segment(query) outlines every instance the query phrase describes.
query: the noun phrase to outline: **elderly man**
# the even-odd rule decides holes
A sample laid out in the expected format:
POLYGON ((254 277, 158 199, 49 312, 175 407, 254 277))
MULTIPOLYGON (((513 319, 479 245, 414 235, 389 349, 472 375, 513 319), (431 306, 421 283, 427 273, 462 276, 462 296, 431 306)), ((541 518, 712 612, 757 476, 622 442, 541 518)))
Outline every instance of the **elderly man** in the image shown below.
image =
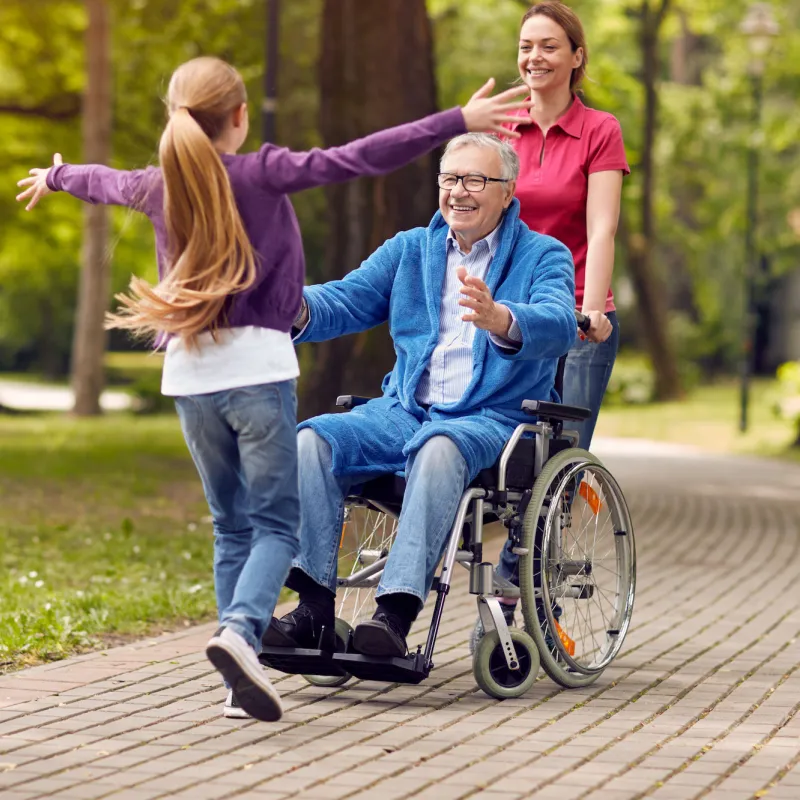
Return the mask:
POLYGON ((299 477, 302 514, 301 549, 286 584, 300 593, 299 608, 270 625, 263 642, 273 646, 318 647, 322 625, 330 635, 322 647, 332 650, 337 559, 344 500, 354 485, 386 472, 405 472, 407 483, 397 535, 376 593, 378 611, 355 629, 353 647, 364 655, 401 656, 406 653, 406 636, 426 597, 464 490, 481 469, 493 466, 515 426, 525 418, 519 407, 523 398, 552 400, 557 359, 568 350, 575 338, 573 261, 567 248, 551 238, 531 232, 518 218, 519 205, 513 194, 520 164, 512 147, 491 135, 467 134, 452 140, 445 150, 438 177, 440 207, 428 227, 399 233, 344 279, 306 288, 295 341, 320 341, 360 331, 388 321, 398 360, 383 385, 383 395, 345 414, 324 414, 299 425, 299 477))

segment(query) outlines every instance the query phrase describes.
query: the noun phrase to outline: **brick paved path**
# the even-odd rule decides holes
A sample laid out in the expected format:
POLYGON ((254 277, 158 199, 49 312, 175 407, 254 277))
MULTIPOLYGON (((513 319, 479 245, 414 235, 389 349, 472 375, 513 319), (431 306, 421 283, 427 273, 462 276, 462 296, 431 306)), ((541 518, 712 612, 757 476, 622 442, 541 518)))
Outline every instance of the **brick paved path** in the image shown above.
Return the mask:
POLYGON ((112 798, 122 800, 161 798, 302 798, 381 798, 533 798, 567 800, 800 799, 800 645, 800 468, 763 461, 725 459, 665 448, 656 453, 642 443, 600 443, 598 450, 621 481, 634 513, 639 561, 639 582, 633 625, 620 657, 592 688, 564 691, 542 676, 526 697, 499 703, 487 697, 474 685, 466 642, 474 615, 474 600, 462 589, 451 594, 437 650, 437 667, 427 682, 415 687, 354 682, 340 689, 314 689, 297 676, 277 678, 288 711, 280 725, 222 719, 223 692, 201 653, 213 625, 29 670, 0 679, 0 797, 4 800, 31 798, 112 798))

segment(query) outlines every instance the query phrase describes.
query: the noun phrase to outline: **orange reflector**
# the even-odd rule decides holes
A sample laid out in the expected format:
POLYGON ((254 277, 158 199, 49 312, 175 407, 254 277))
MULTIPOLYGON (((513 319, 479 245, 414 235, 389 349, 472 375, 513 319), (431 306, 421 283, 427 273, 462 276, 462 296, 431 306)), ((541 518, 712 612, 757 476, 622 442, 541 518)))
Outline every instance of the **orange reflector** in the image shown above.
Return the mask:
POLYGON ((598 515, 603 506, 603 504, 597 493, 587 482, 583 481, 579 488, 579 493, 584 499, 590 507, 594 515, 598 515))
POLYGON ((348 523, 344 521, 342 528, 340 539, 339 549, 341 549, 343 546, 346 529, 348 523))
POLYGON ((574 656, 575 652, 575 643, 561 627, 558 622, 555 622, 555 626, 556 632, 565 650, 570 656, 574 656))

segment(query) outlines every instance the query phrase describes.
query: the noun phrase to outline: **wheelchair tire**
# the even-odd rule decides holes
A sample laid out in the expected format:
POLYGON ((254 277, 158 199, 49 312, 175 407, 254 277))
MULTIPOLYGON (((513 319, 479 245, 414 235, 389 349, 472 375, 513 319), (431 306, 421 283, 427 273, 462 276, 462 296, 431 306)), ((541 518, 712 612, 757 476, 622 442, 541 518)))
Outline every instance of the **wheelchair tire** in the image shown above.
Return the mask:
POLYGON ((520 670, 514 671, 509 669, 500 643, 499 634, 494 630, 486 634, 478 641, 473 658, 473 673, 478 686, 488 695, 500 700, 519 697, 525 694, 535 682, 540 667, 540 656, 535 642, 526 632, 510 627, 509 631, 520 666, 520 670))
POLYGON ((535 482, 531 499, 523 523, 522 547, 528 552, 520 558, 520 591, 526 630, 531 634, 539 650, 542 668, 554 681, 567 688, 579 688, 593 683, 619 652, 630 623, 635 585, 635 553, 632 522, 622 492, 614 479, 598 459, 587 451, 570 447, 549 459, 535 482))
MULTIPOLYGON (((322 687, 337 687, 343 685, 352 677, 347 673, 341 676, 303 675, 303 678, 312 685, 322 687)), ((336 617, 335 624, 335 632, 337 640, 337 649, 341 652, 345 651, 351 634, 353 629, 346 621, 336 617)))

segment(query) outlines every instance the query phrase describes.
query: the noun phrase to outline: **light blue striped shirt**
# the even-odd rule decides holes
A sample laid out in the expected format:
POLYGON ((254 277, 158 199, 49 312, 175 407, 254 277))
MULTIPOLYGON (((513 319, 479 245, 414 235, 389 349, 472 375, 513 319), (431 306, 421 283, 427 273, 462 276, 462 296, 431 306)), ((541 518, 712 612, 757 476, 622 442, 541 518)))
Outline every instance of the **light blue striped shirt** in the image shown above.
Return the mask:
MULTIPOLYGON (((415 394, 417 402, 424 405, 455 403, 462 397, 471 380, 473 372, 473 359, 472 346, 477 327, 471 322, 465 322, 460 317, 471 310, 460 305, 462 284, 456 273, 457 267, 463 265, 469 274, 484 281, 498 246, 499 226, 487 236, 474 244, 469 254, 462 253, 451 229, 447 237, 447 266, 440 307, 439 339, 426 369, 421 378, 415 394)), ((513 350, 519 347, 512 342, 522 342, 521 330, 512 315, 512 324, 508 335, 509 341, 490 334, 492 341, 499 346, 513 350)))

